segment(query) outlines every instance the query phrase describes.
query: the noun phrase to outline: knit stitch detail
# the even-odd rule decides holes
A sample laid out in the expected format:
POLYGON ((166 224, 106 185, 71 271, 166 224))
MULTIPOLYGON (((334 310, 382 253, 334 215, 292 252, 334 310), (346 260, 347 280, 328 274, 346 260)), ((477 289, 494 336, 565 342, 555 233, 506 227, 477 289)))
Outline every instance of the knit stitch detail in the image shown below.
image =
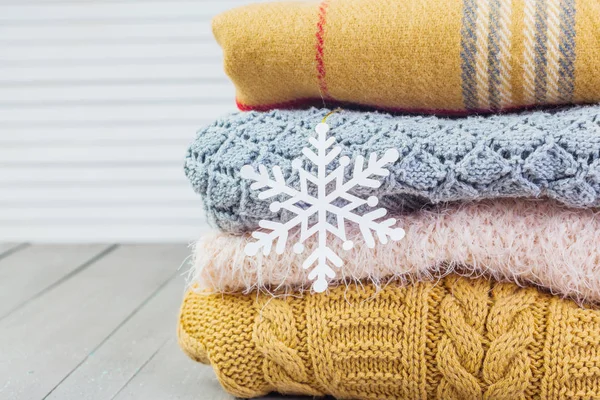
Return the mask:
POLYGON ((189 296, 184 299, 180 312, 180 323, 178 329, 179 343, 185 353, 195 360, 207 364, 211 362, 221 384, 225 390, 246 398, 267 394, 271 390, 264 380, 262 368, 264 361, 263 357, 253 344, 251 351, 247 348, 247 343, 253 342, 252 327, 256 318, 252 298, 211 297, 204 297, 202 301, 189 296), (235 315, 236 321, 249 328, 229 330, 231 314, 235 315), (212 312, 224 306, 230 314, 220 312, 216 314, 212 312), (244 365, 239 365, 239 358, 243 353, 244 365), (207 315, 211 316, 210 323, 205 323, 204 319, 207 315), (225 347, 227 351, 220 351, 225 347))
MULTIPOLYGON (((342 156, 353 158, 394 148, 400 152, 400 156, 379 188, 356 188, 351 194, 365 196, 374 195, 379 197, 381 205, 390 211, 403 212, 422 208, 423 204, 505 197, 550 197, 572 207, 600 207, 600 109, 597 105, 553 111, 456 119, 428 117, 394 116, 376 113, 343 112, 329 117, 330 131, 342 149, 342 156)), ((302 156, 301 152, 315 126, 329 110, 312 109, 303 111, 274 111, 266 113, 253 112, 229 116, 200 131, 191 146, 185 164, 185 172, 196 192, 202 195, 208 216, 222 231, 241 232, 257 229, 259 220, 287 221, 291 216, 285 211, 274 213, 269 210, 270 201, 282 201, 284 197, 260 200, 256 191, 250 189, 251 182, 240 179, 240 168, 248 163, 256 169, 260 163, 267 167, 280 166, 291 187, 299 188, 298 172, 292 170, 291 161, 302 156)))
POLYGON ((490 310, 486 324, 489 346, 483 366, 482 373, 484 382, 488 387, 483 397, 487 400, 513 400, 524 399, 528 387, 532 378, 532 364, 529 347, 534 340, 535 324, 532 308, 536 300, 536 289, 518 289, 512 284, 497 284, 492 292, 493 305, 490 310))
MULTIPOLYGON (((379 246, 375 249, 368 248, 362 239, 357 227, 348 229, 347 238, 355 243, 351 256, 346 258, 337 283, 366 280, 382 285, 391 278, 406 282, 434 279, 452 272, 473 276, 488 275, 500 280, 542 286, 557 295, 570 297, 582 302, 600 303, 600 248, 597 244, 600 230, 600 212, 592 209, 570 209, 551 201, 533 201, 514 199, 502 199, 442 206, 398 216, 399 224, 407 233, 402 241, 379 246)), ((291 251, 254 258, 245 256, 244 247, 252 239, 250 234, 235 236, 224 233, 205 234, 196 244, 194 265, 189 280, 215 292, 249 292, 256 290, 271 292, 276 288, 278 294, 309 290, 308 271, 302 268, 303 257, 291 251)), ((305 242, 305 249, 310 252, 315 248, 318 240, 311 238, 305 242)), ((289 238, 291 244, 298 240, 299 231, 294 231, 289 238)), ((332 243, 332 250, 343 252, 342 244, 332 243)))
POLYGON ((304 362, 297 349, 298 343, 298 332, 295 325, 295 318, 292 309, 279 299, 273 299, 259 298, 256 303, 258 311, 252 337, 258 351, 264 356, 263 371, 266 381, 279 392, 285 394, 304 394, 318 396, 323 394, 309 385, 301 382, 307 382, 309 378, 304 362))
POLYGON ((482 399, 482 387, 479 376, 485 354, 485 341, 484 332, 487 313, 487 307, 489 284, 486 280, 475 280, 471 281, 452 276, 445 280, 445 284, 451 295, 445 297, 440 306, 441 310, 441 321, 444 331, 439 346, 437 360, 438 366, 443 376, 437 391, 438 398, 451 400, 472 399, 482 399))
POLYGON ((473 280, 449 276, 440 283, 422 282, 407 286, 389 285, 379 291, 371 284, 332 288, 328 295, 291 297, 273 300, 265 294, 241 295, 204 295, 191 291, 186 294, 180 318, 180 344, 195 359, 210 362, 224 388, 235 396, 254 397, 273 391, 314 395, 320 393, 342 398, 365 399, 509 399, 580 400, 600 397, 600 335, 600 309, 580 308, 574 303, 528 288, 478 278, 473 280))

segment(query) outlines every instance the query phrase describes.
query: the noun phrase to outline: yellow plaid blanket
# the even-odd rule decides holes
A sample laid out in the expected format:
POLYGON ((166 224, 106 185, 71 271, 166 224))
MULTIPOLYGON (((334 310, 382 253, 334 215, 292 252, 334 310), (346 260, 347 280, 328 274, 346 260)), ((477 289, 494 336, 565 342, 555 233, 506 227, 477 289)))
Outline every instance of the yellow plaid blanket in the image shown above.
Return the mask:
POLYGON ((306 105, 312 103, 328 106, 347 103, 392 110, 450 113, 488 112, 548 104, 586 103, 600 101, 600 0, 325 0, 300 2, 263 3, 238 8, 217 16, 213 22, 214 35, 223 49, 225 68, 237 88, 238 106, 243 110, 262 110, 306 105))

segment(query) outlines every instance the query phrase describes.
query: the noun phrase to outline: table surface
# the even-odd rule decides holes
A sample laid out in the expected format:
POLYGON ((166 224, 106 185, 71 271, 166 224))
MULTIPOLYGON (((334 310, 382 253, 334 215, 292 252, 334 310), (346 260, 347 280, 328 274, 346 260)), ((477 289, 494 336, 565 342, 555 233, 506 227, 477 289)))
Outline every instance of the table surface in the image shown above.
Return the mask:
MULTIPOLYGON (((184 274, 189 267, 187 261, 191 250, 185 245, 122 245, 118 244, 70 245, 33 245, 25 244, 0 244, 0 399, 120 400, 129 399, 225 400, 233 398, 222 390, 211 368, 188 359, 178 347, 176 335, 177 315, 185 284, 184 274)), ((278 397, 290 400, 294 397, 278 397)))

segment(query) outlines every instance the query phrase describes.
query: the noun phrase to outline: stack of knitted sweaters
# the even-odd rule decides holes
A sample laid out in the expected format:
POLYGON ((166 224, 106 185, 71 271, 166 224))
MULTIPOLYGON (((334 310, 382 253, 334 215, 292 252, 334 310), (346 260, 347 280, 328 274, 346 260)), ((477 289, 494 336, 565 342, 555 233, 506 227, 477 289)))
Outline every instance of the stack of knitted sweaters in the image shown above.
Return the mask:
POLYGON ((185 171, 195 191, 201 195, 211 222, 223 232, 204 237, 197 243, 189 288, 182 305, 178 331, 181 346, 192 359, 212 365, 225 391, 247 399, 272 392, 357 399, 600 399, 600 104, 600 9, 598 0, 328 0, 266 3, 241 7, 214 18, 213 31, 224 52, 225 69, 237 88, 237 103, 242 112, 230 115, 199 131, 187 154, 185 171), (357 184, 349 184, 363 171, 377 171, 357 184), (316 275, 322 256, 329 269, 316 275))

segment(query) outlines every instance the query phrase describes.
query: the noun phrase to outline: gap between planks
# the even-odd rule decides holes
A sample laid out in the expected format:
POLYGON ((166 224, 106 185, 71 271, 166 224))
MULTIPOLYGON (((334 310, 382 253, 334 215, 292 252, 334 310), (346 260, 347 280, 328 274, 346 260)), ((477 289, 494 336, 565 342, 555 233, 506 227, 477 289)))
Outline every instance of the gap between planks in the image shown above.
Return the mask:
POLYGON ((0 305, 0 321, 19 309, 25 306, 31 301, 50 291, 82 271, 114 250, 117 245, 67 246, 45 245, 30 246, 21 246, 15 251, 9 250, 2 263, 0 254, 0 293, 3 293, 0 305))
POLYGON ((9 256, 12 254, 29 246, 29 244, 27 243, 22 243, 18 244, 12 243, 0 243, 0 260, 9 256))
MULTIPOLYGON (((0 322, 0 353, 4 354, 0 365, 0 376, 9 376, 5 386, 0 388, 0 398, 17 399, 41 399, 60 387, 59 382, 67 382, 69 377, 77 372, 77 367, 87 365, 114 337, 133 321, 142 309, 154 309, 154 307, 143 307, 153 296, 158 295, 168 282, 175 281, 176 269, 190 252, 185 246, 164 245, 142 246, 121 246, 62 282, 53 289, 32 300, 0 322)), ((176 321, 166 324, 160 317, 149 325, 168 330, 168 335, 174 335, 176 321)), ((183 291, 183 277, 169 299, 175 305, 175 314, 183 291)), ((134 350, 135 346, 125 343, 115 358, 120 361, 128 360, 126 349, 134 350)), ((95 390, 85 392, 86 398, 93 395, 95 390)), ((145 330, 134 332, 143 335, 145 330)), ((81 394, 71 398, 81 399, 81 394)))
MULTIPOLYGON (((187 400, 232 400, 233 397, 224 392, 211 368, 188 359, 178 347, 176 337, 177 312, 182 298, 184 282, 180 272, 175 270, 176 265, 165 259, 165 264, 171 264, 156 287, 130 309, 129 313, 113 323, 112 328, 85 352, 80 355, 61 375, 56 374, 43 394, 35 381, 31 383, 32 391, 28 391, 25 384, 25 391, 13 398, 8 390, 8 399, 28 399, 65 400, 85 398, 91 400, 121 400, 143 398, 153 398, 187 400)), ((61 290, 70 293, 74 285, 73 280, 89 281, 103 269, 98 264, 112 265, 115 261, 115 253, 119 247, 112 245, 99 250, 94 255, 57 279, 54 283, 19 307, 17 314, 27 313, 29 307, 37 310, 47 296, 50 304, 61 290), (81 275, 91 275, 82 280, 81 275)), ((46 352, 54 352, 66 343, 60 343, 62 337, 55 334, 60 338, 46 347, 46 352)), ((26 255, 40 255, 40 251, 35 252, 36 245, 26 255)), ((138 252, 142 253, 151 246, 139 246, 138 252)), ((52 360, 46 360, 46 368, 52 367, 52 360)), ((74 248, 53 246, 58 249, 69 249, 74 252, 74 248)), ((267 396, 271 400, 283 398, 278 396, 267 396)), ((182 249, 180 258, 190 251, 182 249)), ((0 340, 2 337, 2 321, 0 321, 0 340)), ((300 397, 286 397, 287 400, 300 399, 300 397)), ((3 390, 0 386, 0 397, 4 398, 3 390)), ((71 334, 86 334, 84 330, 71 334)), ((158 265, 156 257, 149 257, 158 265)), ((114 279, 119 279, 119 274, 113 274, 114 279)), ((137 259, 134 250, 130 256, 137 259)), ((139 262, 149 262, 142 257, 139 262)), ((33 365, 28 373, 37 367, 33 365)), ((127 246, 122 252, 131 248, 127 246)), ((52 354, 58 358, 60 354, 52 354)), ((18 250, 29 248, 25 246, 18 250)), ((44 358, 39 363, 44 364, 44 358)))

